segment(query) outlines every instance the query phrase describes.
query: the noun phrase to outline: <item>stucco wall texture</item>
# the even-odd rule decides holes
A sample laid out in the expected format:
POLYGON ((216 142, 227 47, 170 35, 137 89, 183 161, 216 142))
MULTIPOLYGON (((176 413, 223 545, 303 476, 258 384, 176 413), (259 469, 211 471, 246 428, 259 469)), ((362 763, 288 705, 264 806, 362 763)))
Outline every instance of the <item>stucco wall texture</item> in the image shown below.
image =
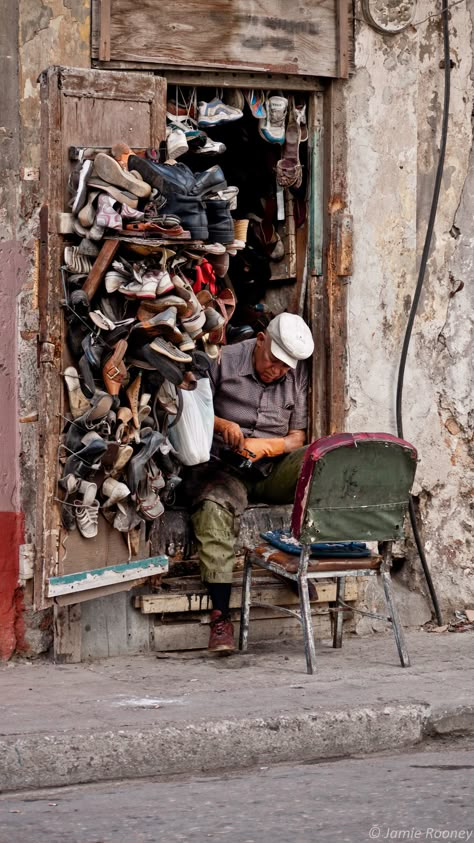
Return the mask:
MULTIPOLYGON (((345 88, 348 123, 348 198, 356 226, 354 268, 349 290, 348 430, 384 429, 396 433, 395 400, 398 365, 427 226, 439 146, 443 99, 442 28, 438 4, 418 1, 414 26, 394 37, 381 35, 359 20, 356 24, 356 72, 345 88)), ((416 443, 420 458, 415 489, 427 557, 442 607, 460 609, 474 604, 473 525, 474 486, 473 453, 473 248, 474 244, 472 122, 473 94, 472 5, 462 3, 452 8, 450 26, 452 70, 449 131, 445 167, 431 253, 406 368, 403 408, 405 438, 416 443)), ((403 551, 408 559, 396 579, 403 594, 404 619, 419 623, 429 618, 428 604, 419 597, 427 593, 414 545, 409 541, 403 551)), ((365 598, 368 605, 379 602, 372 585, 365 598)))
MULTIPOLYGON (((370 29, 356 4, 355 73, 344 86, 348 149, 347 198, 355 228, 354 272, 349 284, 348 327, 347 430, 395 430, 395 392, 398 361, 424 239, 439 142, 442 102, 442 43, 439 5, 422 0, 417 6, 414 26, 393 38, 370 29)), ((472 279, 474 171, 471 116, 473 96, 472 4, 461 3, 451 10, 452 95, 446 164, 432 250, 406 371, 404 403, 404 433, 419 448, 420 460, 415 490, 427 555, 442 605, 447 609, 474 605, 474 568, 472 558, 473 499, 474 487, 472 443, 474 426, 472 349, 473 291, 472 279)), ((0 376, 5 379, 0 409, 3 432, 1 475, 5 480, 0 509, 17 515, 25 531, 19 542, 35 543, 35 469, 37 450, 36 398, 37 392, 37 280, 36 251, 39 196, 39 107, 38 74, 50 64, 90 66, 90 3, 85 0, 20 0, 16 28, 19 50, 19 107, 6 130, 13 153, 1 195, 0 249, 9 259, 1 264, 2 318, 0 376)), ((9 559, 8 640, 0 655, 7 658, 19 646, 32 653, 46 649, 51 637, 47 622, 30 613, 24 633, 19 631, 18 563, 9 559)), ((404 621, 418 625, 431 617, 420 566, 411 539, 398 552, 407 559, 395 577, 403 598, 404 621)), ((379 592, 373 583, 360 596, 368 607, 379 603, 379 592)), ((9 0, 0 0, 4 20, 11 9, 9 0)), ((370 629, 372 624, 362 621, 357 625, 360 632, 370 629)))

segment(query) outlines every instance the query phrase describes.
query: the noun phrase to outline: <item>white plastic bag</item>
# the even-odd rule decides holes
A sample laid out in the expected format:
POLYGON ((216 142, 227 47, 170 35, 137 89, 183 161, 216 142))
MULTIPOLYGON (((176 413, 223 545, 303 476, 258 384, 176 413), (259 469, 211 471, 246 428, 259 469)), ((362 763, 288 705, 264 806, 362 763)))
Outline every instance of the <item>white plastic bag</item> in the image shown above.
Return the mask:
POLYGON ((198 380, 196 389, 192 391, 181 390, 181 397, 183 405, 182 413, 178 422, 169 428, 168 436, 177 452, 180 460, 185 466, 193 466, 209 460, 213 436, 214 418, 213 400, 210 383, 207 377, 198 380))

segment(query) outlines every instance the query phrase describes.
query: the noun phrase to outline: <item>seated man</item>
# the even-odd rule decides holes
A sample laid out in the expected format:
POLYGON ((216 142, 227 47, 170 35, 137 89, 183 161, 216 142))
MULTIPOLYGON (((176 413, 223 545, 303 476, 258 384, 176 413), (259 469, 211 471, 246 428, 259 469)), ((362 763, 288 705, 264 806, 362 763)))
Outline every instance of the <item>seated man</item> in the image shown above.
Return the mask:
POLYGON ((232 624, 229 619, 229 607, 234 561, 234 542, 238 532, 239 518, 249 501, 272 504, 293 503, 296 484, 305 450, 308 376, 306 366, 302 361, 311 356, 315 347, 310 330, 299 316, 283 312, 271 321, 265 333, 260 332, 256 338, 223 348, 220 363, 215 363, 210 373, 215 415, 213 453, 210 462, 195 472, 191 494, 195 507, 191 518, 198 546, 202 580, 206 583, 212 604, 209 650, 214 651, 230 651, 235 649, 232 624), (228 461, 238 452, 252 461, 251 468, 232 468, 228 461))

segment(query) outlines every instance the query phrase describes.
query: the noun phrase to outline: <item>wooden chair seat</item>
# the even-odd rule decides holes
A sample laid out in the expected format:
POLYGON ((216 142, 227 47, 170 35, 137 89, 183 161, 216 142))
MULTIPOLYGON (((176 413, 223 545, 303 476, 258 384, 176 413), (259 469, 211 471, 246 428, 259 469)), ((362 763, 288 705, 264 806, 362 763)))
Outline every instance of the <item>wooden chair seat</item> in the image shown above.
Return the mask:
MULTIPOLYGON (((308 574, 323 572, 340 572, 358 570, 379 570, 382 562, 382 556, 378 554, 373 554, 369 557, 345 558, 338 557, 317 559, 317 557, 311 557, 307 569, 308 574)), ((281 574, 288 573, 296 574, 298 570, 299 556, 282 551, 267 543, 263 543, 256 547, 247 550, 253 563, 260 564, 271 563, 281 568, 281 574)))

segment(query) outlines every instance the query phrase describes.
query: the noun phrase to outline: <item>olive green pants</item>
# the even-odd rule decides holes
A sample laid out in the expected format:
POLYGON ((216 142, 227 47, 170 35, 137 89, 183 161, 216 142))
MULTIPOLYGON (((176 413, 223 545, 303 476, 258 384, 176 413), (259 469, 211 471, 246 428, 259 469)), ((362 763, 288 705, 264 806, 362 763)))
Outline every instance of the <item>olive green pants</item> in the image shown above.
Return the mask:
POLYGON ((278 460, 269 476, 258 480, 244 479, 217 469, 213 472, 211 468, 202 473, 197 494, 198 505, 192 515, 192 523, 198 547, 202 581, 213 583, 231 583, 235 557, 234 545, 238 530, 240 517, 248 502, 272 504, 289 504, 294 502, 295 490, 306 448, 302 447, 278 460))

